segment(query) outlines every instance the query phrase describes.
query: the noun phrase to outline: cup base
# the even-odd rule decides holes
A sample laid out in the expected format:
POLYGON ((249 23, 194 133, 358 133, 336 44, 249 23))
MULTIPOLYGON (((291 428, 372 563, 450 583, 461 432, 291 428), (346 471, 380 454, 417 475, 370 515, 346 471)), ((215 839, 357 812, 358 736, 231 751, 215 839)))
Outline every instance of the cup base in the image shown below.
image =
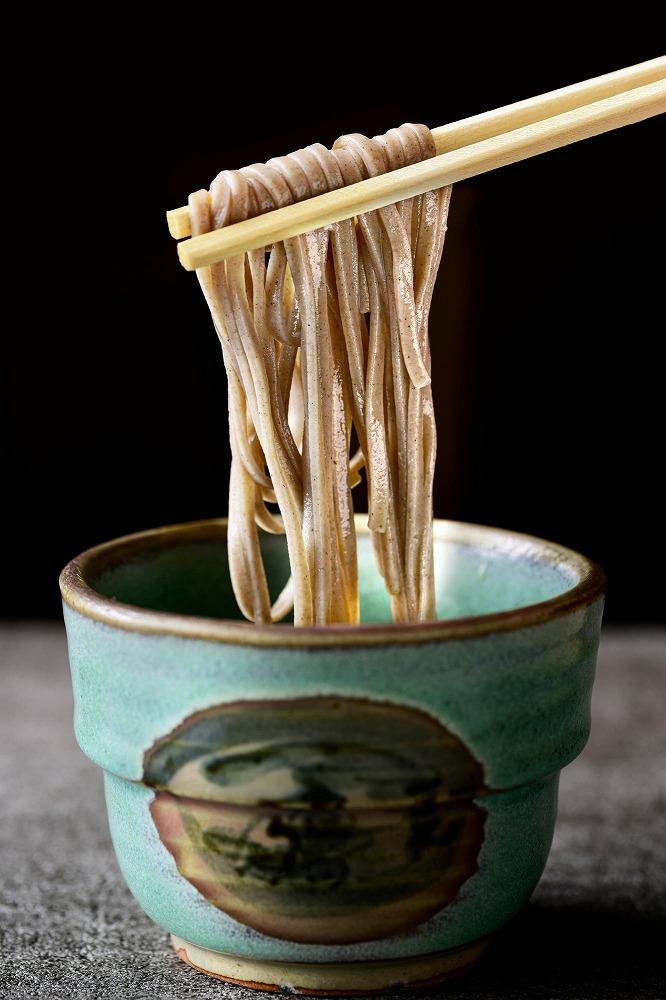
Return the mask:
POLYGON ((335 963, 285 963, 274 961, 265 961, 230 955, 199 947, 172 934, 172 945, 180 958, 195 969, 217 979, 258 990, 276 992, 282 991, 310 996, 374 994, 389 989, 427 987, 464 972, 477 962, 488 944, 488 938, 473 942, 460 948, 412 958, 386 961, 335 963))

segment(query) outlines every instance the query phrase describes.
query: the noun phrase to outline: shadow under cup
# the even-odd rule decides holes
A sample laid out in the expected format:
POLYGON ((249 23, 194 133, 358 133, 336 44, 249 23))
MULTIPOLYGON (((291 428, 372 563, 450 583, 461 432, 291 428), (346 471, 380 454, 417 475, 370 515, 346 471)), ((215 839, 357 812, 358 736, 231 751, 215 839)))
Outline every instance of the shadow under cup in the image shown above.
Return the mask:
MULTIPOLYGON (((112 838, 127 885, 148 915, 171 933, 180 956, 209 974, 266 988, 353 993, 435 981, 466 969, 480 954, 488 936, 525 904, 542 873, 553 834, 559 770, 578 755, 588 738, 590 701, 605 588, 602 572, 577 553, 514 532, 436 521, 435 548, 438 621, 394 626, 367 535, 358 519, 362 626, 256 626, 242 621, 231 590, 225 551, 226 522, 201 522, 137 534, 99 546, 70 563, 61 578, 74 689, 76 738, 86 754, 103 768, 112 838)), ((290 571, 283 537, 265 536, 264 551, 272 595, 279 593, 290 571)))

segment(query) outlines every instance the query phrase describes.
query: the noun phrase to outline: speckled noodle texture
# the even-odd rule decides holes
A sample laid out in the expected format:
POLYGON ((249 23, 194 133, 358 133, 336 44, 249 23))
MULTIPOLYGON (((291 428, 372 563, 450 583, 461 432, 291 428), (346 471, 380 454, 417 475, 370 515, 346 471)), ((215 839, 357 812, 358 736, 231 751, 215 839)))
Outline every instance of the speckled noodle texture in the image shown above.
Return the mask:
MULTIPOLYGON (((62 627, 6 626, 0 633, 0 798, 0 996, 19 999, 36 997, 101 998, 256 998, 258 994, 210 980, 181 963, 171 951, 166 935, 141 912, 123 883, 109 840, 100 771, 75 746, 71 723, 71 692, 62 627)), ((602 641, 594 696, 592 737, 584 753, 562 773, 557 830, 546 872, 527 910, 495 938, 487 959, 475 971, 430 993, 445 997, 513 1000, 517 998, 663 998, 663 963, 666 932, 666 729, 662 720, 666 694, 666 630, 607 630, 602 641)))

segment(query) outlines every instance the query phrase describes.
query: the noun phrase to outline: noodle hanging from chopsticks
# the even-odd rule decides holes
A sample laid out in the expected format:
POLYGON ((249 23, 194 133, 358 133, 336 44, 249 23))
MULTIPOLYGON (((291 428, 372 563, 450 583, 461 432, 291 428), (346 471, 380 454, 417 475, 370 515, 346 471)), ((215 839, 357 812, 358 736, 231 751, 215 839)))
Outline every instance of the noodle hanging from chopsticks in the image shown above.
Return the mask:
MULTIPOLYGON (((276 622, 293 608, 295 625, 359 622, 358 570, 351 490, 365 467, 368 490, 368 520, 376 560, 390 597, 393 620, 402 623, 435 617, 432 497, 436 436, 430 377, 428 314, 444 241, 451 188, 433 192, 274 245, 269 251, 255 250, 197 271, 221 345, 228 379, 229 425, 232 458, 229 499, 228 557, 233 590, 244 617, 257 623, 276 622), (258 531, 285 533, 292 578, 271 606, 258 531), (278 504, 280 518, 266 504, 278 504), (350 457, 354 437, 359 447, 350 457)), ((435 147, 428 127, 408 124, 372 139, 356 134, 341 137, 330 150, 319 144, 236 171, 222 171, 207 191, 197 191, 188 199, 193 236, 434 156, 435 147)))

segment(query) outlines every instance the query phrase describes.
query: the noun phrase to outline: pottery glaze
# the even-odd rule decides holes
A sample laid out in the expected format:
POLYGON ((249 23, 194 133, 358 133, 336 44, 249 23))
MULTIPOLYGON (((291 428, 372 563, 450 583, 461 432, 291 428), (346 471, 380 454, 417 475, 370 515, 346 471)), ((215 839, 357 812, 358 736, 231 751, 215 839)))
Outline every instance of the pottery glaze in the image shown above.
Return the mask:
MULTIPOLYGON (((366 533, 358 520, 362 626, 256 626, 239 620, 226 569, 225 521, 209 521, 146 532, 91 549, 67 566, 61 579, 75 698, 75 732, 82 750, 103 768, 112 840, 125 880, 146 914, 169 931, 180 957, 212 975, 274 990, 366 992, 439 980, 461 971, 478 958, 489 935, 519 910, 532 893, 546 862, 555 820, 559 770, 578 755, 588 738, 590 701, 605 588, 603 573, 582 557, 561 547, 510 532, 436 521, 435 544, 438 621, 394 626, 366 533)), ((265 556, 272 591, 280 591, 289 572, 283 538, 267 535, 265 556)))

